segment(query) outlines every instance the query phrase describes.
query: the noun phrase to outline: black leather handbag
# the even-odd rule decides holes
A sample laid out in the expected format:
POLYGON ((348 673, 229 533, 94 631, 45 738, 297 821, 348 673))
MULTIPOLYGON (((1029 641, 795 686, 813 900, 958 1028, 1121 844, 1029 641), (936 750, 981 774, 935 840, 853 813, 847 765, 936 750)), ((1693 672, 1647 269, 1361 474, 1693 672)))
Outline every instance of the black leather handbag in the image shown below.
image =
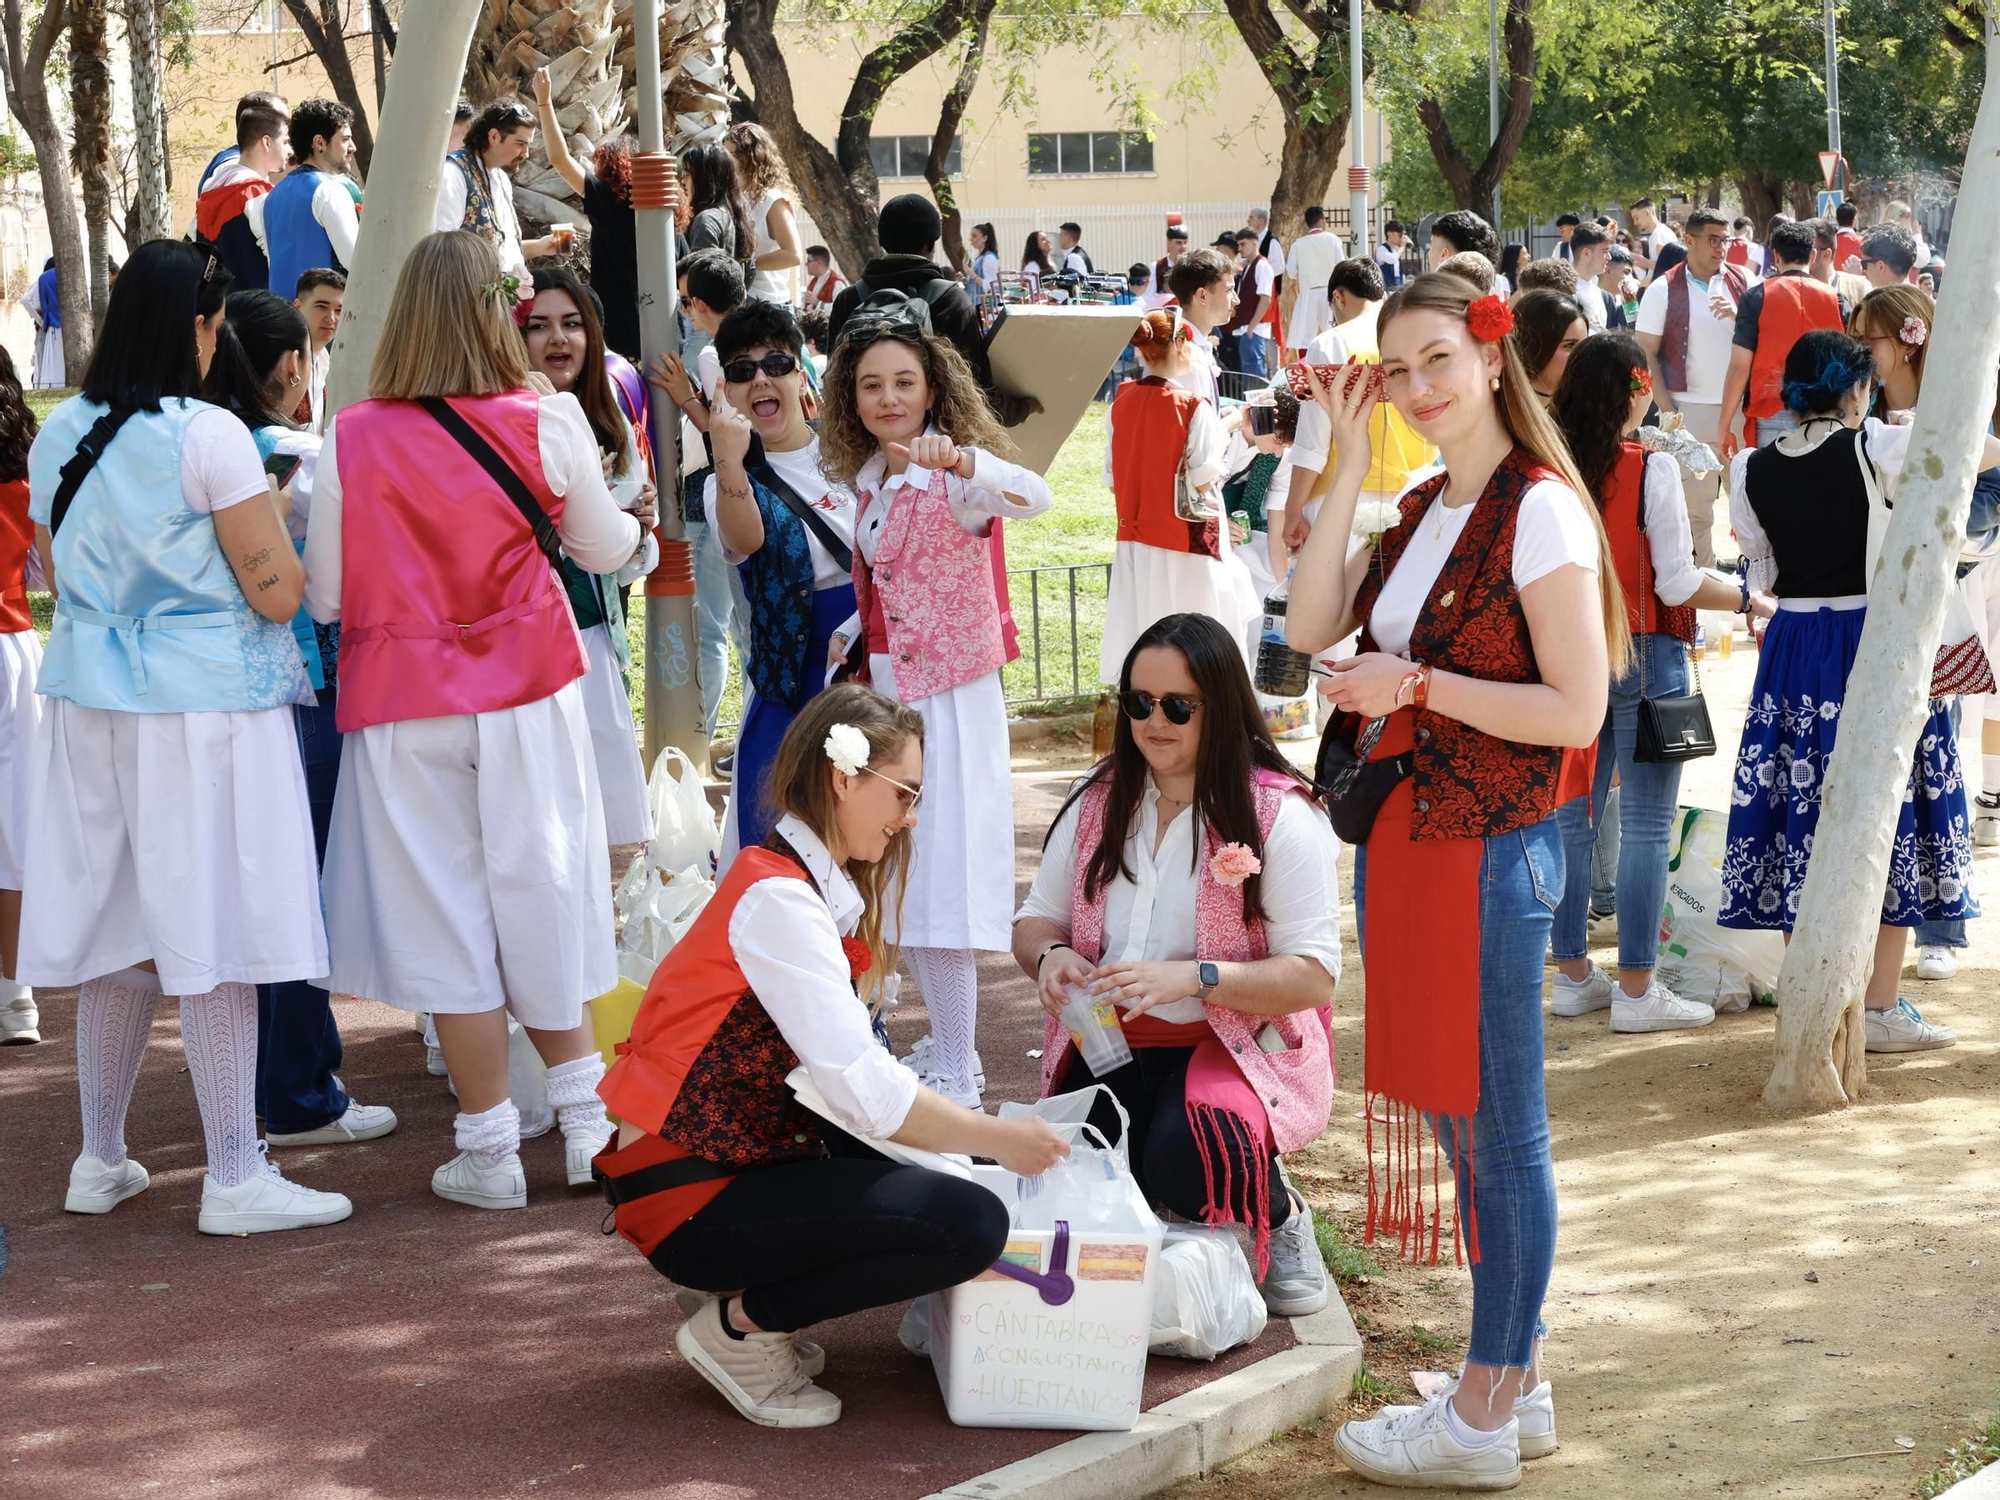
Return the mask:
MULTIPOLYGON (((1686 761, 1716 754, 1717 744, 1699 676, 1699 653, 1689 648, 1694 689, 1690 694, 1655 698, 1648 690, 1646 664, 1649 653, 1643 641, 1634 641, 1634 648, 1639 654, 1641 698, 1638 708, 1633 756, 1637 763, 1664 763, 1686 761)), ((1654 594, 1653 577, 1645 525, 1643 479, 1638 509, 1642 596, 1640 604, 1641 635, 1651 634, 1650 617, 1654 594)))
POLYGON ((1366 760, 1387 719, 1362 720, 1358 714, 1342 713, 1329 720, 1317 757, 1314 777, 1315 791, 1326 808, 1336 834, 1344 842, 1358 847, 1366 842, 1380 808, 1396 786, 1413 773, 1415 752, 1411 750, 1387 760, 1366 760))

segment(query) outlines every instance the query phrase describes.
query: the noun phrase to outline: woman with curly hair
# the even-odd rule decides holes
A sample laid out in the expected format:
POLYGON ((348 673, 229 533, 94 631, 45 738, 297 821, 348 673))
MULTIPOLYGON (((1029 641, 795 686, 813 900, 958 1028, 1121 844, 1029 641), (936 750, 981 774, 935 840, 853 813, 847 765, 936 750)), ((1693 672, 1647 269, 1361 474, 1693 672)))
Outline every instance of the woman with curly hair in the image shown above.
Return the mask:
MULTIPOLYGON (((919 1072, 955 1101, 976 1103, 983 1084, 974 1045, 977 999, 976 952, 1010 950, 1014 860, 1011 783, 1001 670, 1006 655, 987 539, 996 518, 1027 519, 1048 510, 1052 494, 1042 476, 998 456, 1011 448, 968 365, 951 343, 926 333, 912 309, 868 309, 850 318, 826 372, 820 444, 826 477, 853 490, 857 501, 853 575, 859 627, 866 634, 868 677, 877 689, 917 709, 925 723, 925 807, 916 840, 915 872, 897 935, 929 1010, 933 1034, 911 1057, 919 1072)), ((830 653, 843 656, 851 633, 836 632, 830 653)))
POLYGON ((636 255, 636 219, 631 200, 631 159, 638 142, 629 132, 598 143, 588 167, 578 162, 571 152, 556 115, 548 67, 535 71, 532 82, 546 151, 551 167, 580 198, 589 226, 590 284, 602 307, 605 344, 628 361, 639 362, 641 346, 636 255))
POLYGON ((15 981, 28 812, 29 762, 41 716, 35 685, 43 653, 28 606, 28 572, 34 545, 34 524, 29 515, 28 456, 39 426, 24 397, 11 356, 0 348, 0 972, 0 1045, 39 1042, 39 1015, 31 987, 15 981))
POLYGON ((803 264, 802 243, 781 153, 766 129, 748 121, 733 124, 724 135, 724 144, 735 161, 742 193, 749 208, 751 239, 745 259, 747 274, 747 296, 787 304, 792 301, 789 270, 803 264))

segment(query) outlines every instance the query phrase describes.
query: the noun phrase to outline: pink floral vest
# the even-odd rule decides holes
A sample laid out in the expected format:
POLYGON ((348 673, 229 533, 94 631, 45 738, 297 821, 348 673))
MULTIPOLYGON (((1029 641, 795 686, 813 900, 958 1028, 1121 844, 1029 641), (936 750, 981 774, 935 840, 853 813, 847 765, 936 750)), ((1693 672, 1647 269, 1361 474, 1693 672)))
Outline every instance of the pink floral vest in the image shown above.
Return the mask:
MULTIPOLYGON (((1264 1106, 1275 1145, 1281 1154, 1298 1150, 1322 1135, 1329 1121, 1336 1073, 1330 1031, 1330 1006, 1286 1016, 1255 1016, 1210 1003, 1205 1009, 1208 1025, 1264 1106), (1286 1044, 1283 1051, 1265 1052, 1254 1040, 1268 1023, 1286 1044)), ((1244 922, 1241 889, 1217 883, 1209 873, 1209 863, 1220 847, 1212 831, 1205 831, 1197 878, 1195 953, 1208 961, 1254 961, 1268 956, 1261 921, 1244 922)), ((1108 890, 1101 890, 1094 901, 1084 900, 1084 873, 1089 854, 1102 840, 1108 783, 1088 787, 1078 801, 1077 868, 1072 887, 1070 941, 1075 950, 1094 965, 1101 957, 1108 890)), ((1254 797, 1260 837, 1267 840, 1284 796, 1301 790, 1296 783, 1274 772, 1258 770, 1254 797)), ((1044 1095, 1050 1090, 1070 1048, 1068 1034, 1057 1019, 1046 1016, 1041 1078, 1044 1095)))
MULTIPOLYGON (((854 583, 858 610, 866 628, 874 632, 873 610, 878 607, 900 699, 913 703, 997 671, 1007 660, 992 574, 993 564, 988 537, 967 532, 949 508, 946 471, 933 471, 928 488, 919 493, 908 487, 892 495, 872 563, 855 551, 854 583)), ((875 492, 862 489, 858 513, 865 513, 875 492)))

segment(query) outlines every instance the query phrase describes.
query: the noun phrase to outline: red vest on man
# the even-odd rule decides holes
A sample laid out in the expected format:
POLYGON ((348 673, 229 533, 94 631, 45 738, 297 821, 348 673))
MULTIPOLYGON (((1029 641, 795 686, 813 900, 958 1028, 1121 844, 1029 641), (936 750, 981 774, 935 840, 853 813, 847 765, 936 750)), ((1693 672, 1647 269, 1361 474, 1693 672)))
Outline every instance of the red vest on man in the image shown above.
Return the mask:
POLYGON ((1746 399, 1746 413, 1753 419, 1773 417, 1781 411, 1785 361, 1803 333, 1816 329, 1842 330, 1839 296, 1832 288, 1800 272, 1786 272, 1765 281, 1746 399))
POLYGON ((1649 546, 1640 525, 1647 452, 1635 442, 1624 442, 1603 498, 1602 517, 1624 598, 1629 628, 1635 638, 1645 630, 1668 634, 1690 644, 1695 636, 1696 612, 1687 605, 1667 606, 1654 591, 1654 577, 1649 546), (1646 602, 1642 624, 1642 598, 1649 593, 1653 596, 1646 602))
MULTIPOLYGON (((341 530, 343 558, 337 723, 343 733, 383 722, 497 711, 546 698, 588 670, 579 633, 563 590, 525 519, 495 483, 445 429, 414 402, 376 399, 348 407, 339 415, 336 459, 342 494, 341 530)), ((526 390, 491 396, 450 398, 450 403, 506 460, 550 517, 559 524, 565 502, 548 487, 540 458, 538 396, 526 390)))
POLYGON ((1172 552, 1221 557, 1218 524, 1194 523, 1180 517, 1176 509, 1177 476, 1187 444, 1190 425, 1203 398, 1153 375, 1120 385, 1112 409, 1112 467, 1117 516, 1117 540, 1137 542, 1172 552))
POLYGON ((0 485, 0 633, 17 633, 33 628, 25 580, 28 555, 34 544, 34 525, 29 515, 29 482, 25 477, 0 485))

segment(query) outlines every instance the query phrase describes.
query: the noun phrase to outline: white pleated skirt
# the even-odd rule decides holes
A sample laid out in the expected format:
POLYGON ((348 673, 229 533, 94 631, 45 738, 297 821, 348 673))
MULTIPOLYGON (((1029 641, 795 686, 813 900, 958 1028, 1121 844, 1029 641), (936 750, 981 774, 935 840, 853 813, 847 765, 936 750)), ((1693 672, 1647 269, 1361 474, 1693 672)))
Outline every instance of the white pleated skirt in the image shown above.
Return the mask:
MULTIPOLYGON (((899 921, 884 924, 902 946, 1007 951, 1011 948, 1015 858, 1009 734, 1000 674, 996 672, 912 704, 925 720, 924 778, 914 855, 899 921)), ((870 654, 870 682, 880 693, 900 698, 889 656, 870 654)))
POLYGON ((646 778, 631 711, 630 700, 608 627, 599 624, 581 632, 590 669, 580 683, 596 763, 609 845, 644 843, 652 838, 652 828, 646 778))
POLYGON ((1223 558, 1174 551, 1135 541, 1116 542, 1100 656, 1100 682, 1113 686, 1119 681, 1124 659, 1137 638, 1166 615, 1183 612, 1205 614, 1222 624, 1234 640, 1242 639, 1251 617, 1262 609, 1249 569, 1229 550, 1223 558))
POLYGON ((31 766, 19 981, 38 986, 68 986, 153 959, 168 995, 198 995, 225 983, 268 983, 324 977, 329 970, 311 818, 293 709, 152 715, 95 709, 52 698, 45 702, 31 766))
POLYGON ((467 1015, 504 1007, 525 1027, 564 1031, 580 1024, 583 1004, 617 983, 604 816, 581 682, 572 682, 548 698, 498 712, 377 724, 346 734, 324 872, 332 966, 329 989, 368 996, 403 1010, 467 1015))
POLYGON ((41 717, 41 701, 35 689, 43 649, 33 628, 0 634, 0 890, 22 890, 25 870, 35 742, 41 717))

